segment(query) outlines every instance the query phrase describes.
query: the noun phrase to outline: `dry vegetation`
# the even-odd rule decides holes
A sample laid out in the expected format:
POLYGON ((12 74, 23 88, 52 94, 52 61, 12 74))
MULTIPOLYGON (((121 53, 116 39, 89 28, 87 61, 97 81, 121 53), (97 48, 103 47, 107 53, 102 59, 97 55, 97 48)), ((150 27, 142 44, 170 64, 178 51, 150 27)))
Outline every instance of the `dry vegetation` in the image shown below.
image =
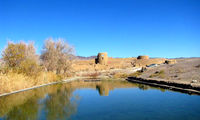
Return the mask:
POLYGON ((136 67, 146 67, 146 65, 155 64, 160 64, 164 63, 166 59, 164 58, 156 58, 152 59, 136 59, 131 62, 132 65, 136 67))
POLYGON ((152 78, 180 80, 200 80, 200 58, 186 59, 177 59, 177 64, 167 64, 163 65, 166 59, 162 58, 156 58, 152 59, 144 58, 146 59, 128 58, 109 58, 107 65, 95 64, 95 59, 83 60, 77 59, 73 61, 73 51, 75 50, 61 39, 55 41, 51 38, 45 41, 44 47, 40 56, 36 55, 35 48, 33 43, 22 43, 24 42, 16 43, 8 43, 8 45, 2 54, 2 60, 0 64, 0 94, 22 89, 27 88, 34 86, 57 81, 61 80, 67 77, 78 76, 86 77, 95 78, 103 77, 107 79, 114 78, 126 78, 130 76, 140 77, 147 78, 152 78), (139 68, 144 67, 151 64, 163 64, 157 67, 147 69, 147 71, 139 71, 135 72, 133 68, 139 68))
POLYGON ((135 69, 140 68, 147 65, 154 64, 160 64, 165 62, 165 59, 163 58, 146 59, 128 58, 110 58, 112 57, 108 58, 108 62, 107 65, 95 64, 95 59, 85 60, 76 59, 73 63, 72 68, 74 69, 72 69, 76 75, 77 76, 81 76, 95 78, 106 78, 110 79, 111 78, 119 79, 123 78, 122 79, 126 78, 130 76, 135 76, 137 77, 141 75, 141 72, 135 72, 135 69))
POLYGON ((72 65, 73 70, 77 72, 82 71, 100 71, 105 70, 120 69, 124 69, 133 68, 133 64, 135 64, 135 67, 141 67, 152 64, 160 64, 165 62, 165 59, 163 58, 147 59, 143 59, 137 60, 137 58, 109 58, 108 60, 108 64, 106 65, 95 64, 95 59, 87 60, 78 60, 74 61, 73 65, 72 65))
POLYGON ((4 93, 8 93, 13 91, 27 88, 32 87, 38 85, 44 84, 57 81, 62 79, 57 75, 52 72, 42 72, 38 74, 39 75, 32 77, 34 76, 26 76, 26 75, 13 72, 10 72, 6 74, 1 74, 0 77, 0 89, 1 87, 0 91, 0 94, 4 93))
POLYGON ((157 71, 149 76, 151 78, 165 78, 165 74, 164 70, 159 70, 161 71, 157 71))
POLYGON ((33 86, 58 81, 67 77, 71 76, 71 74, 70 70, 72 59, 71 61, 70 57, 73 51, 72 47, 70 46, 61 39, 54 41, 50 38, 45 42, 43 51, 41 55, 41 60, 39 57, 35 52, 35 48, 33 43, 23 43, 25 42, 15 43, 9 42, 8 45, 2 54, 2 60, 0 66, 0 94, 9 92, 26 88, 33 87, 33 86))

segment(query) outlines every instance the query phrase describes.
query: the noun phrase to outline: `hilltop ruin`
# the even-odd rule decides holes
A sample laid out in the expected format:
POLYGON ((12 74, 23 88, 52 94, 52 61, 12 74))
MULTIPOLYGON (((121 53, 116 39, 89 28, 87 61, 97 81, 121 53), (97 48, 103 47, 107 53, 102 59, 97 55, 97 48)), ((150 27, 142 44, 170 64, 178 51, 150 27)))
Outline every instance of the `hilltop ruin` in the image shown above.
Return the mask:
POLYGON ((97 58, 96 57, 95 62, 96 64, 107 65, 108 60, 108 56, 106 52, 102 53, 98 53, 97 58))

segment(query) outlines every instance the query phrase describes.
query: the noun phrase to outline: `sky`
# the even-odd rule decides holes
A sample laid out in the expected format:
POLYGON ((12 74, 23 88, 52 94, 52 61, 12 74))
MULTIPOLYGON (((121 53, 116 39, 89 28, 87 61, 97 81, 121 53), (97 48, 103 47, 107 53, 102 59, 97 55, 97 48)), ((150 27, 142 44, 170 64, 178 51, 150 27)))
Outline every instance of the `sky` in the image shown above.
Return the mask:
POLYGON ((55 38, 63 38, 71 45, 75 47, 76 55, 85 56, 97 55, 98 52, 108 52, 108 55, 112 57, 135 57, 139 55, 148 55, 151 57, 164 57, 168 58, 183 57, 200 57, 200 0, 0 0, 0 51, 2 52, 5 48, 8 41, 12 41, 16 42, 23 41, 27 42, 29 41, 33 41, 37 49, 37 54, 40 54, 43 47, 44 41, 50 37, 55 38))

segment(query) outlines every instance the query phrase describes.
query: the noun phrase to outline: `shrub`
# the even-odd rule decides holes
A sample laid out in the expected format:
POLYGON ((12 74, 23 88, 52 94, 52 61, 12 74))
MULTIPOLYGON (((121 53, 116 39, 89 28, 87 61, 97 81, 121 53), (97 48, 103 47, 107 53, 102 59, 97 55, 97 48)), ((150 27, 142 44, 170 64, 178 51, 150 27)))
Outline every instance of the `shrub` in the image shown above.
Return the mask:
POLYGON ((99 72, 95 72, 93 73, 89 73, 82 75, 85 77, 96 78, 102 74, 99 72))
POLYGON ((200 64, 194 67, 199 68, 200 68, 200 64))
POLYGON ((25 54, 26 50, 26 45, 23 43, 18 43, 16 44, 12 43, 8 43, 8 45, 6 49, 4 50, 2 55, 3 59, 8 67, 15 68, 15 67, 19 67, 19 66, 23 60, 24 61, 26 59, 26 55, 25 57, 26 53, 25 54))
POLYGON ((128 76, 128 74, 122 73, 116 73, 112 76, 115 78, 127 78, 128 76))
POLYGON ((34 75, 41 71, 39 69, 38 60, 35 52, 35 48, 33 44, 34 43, 31 43, 27 44, 22 42, 18 43, 13 43, 9 42, 7 47, 3 52, 2 56, 5 64, 2 71, 6 72, 5 73, 9 71, 21 73, 24 73, 28 75, 34 75))
POLYGON ((165 74, 164 70, 160 70, 162 71, 157 71, 149 76, 151 78, 156 77, 161 78, 165 78, 165 74))
POLYGON ((5 93, 7 93, 18 90, 32 87, 38 85, 45 84, 47 83, 60 81, 63 77, 52 72, 41 72, 36 76, 29 76, 22 74, 17 73, 15 72, 11 72, 11 71, 5 74, 0 74, 0 94, 5 93))
POLYGON ((143 73, 141 71, 137 71, 128 75, 131 77, 138 77, 143 73))
POLYGON ((28 59, 26 60, 25 60, 20 64, 18 72, 20 73, 24 73, 29 76, 37 75, 38 73, 42 71, 42 69, 34 60, 30 60, 28 59))

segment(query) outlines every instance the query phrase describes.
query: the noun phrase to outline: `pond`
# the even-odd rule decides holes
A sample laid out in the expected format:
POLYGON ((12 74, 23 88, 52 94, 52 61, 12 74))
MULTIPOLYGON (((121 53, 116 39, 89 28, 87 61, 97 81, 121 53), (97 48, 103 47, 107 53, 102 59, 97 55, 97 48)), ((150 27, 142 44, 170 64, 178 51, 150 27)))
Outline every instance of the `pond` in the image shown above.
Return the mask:
POLYGON ((182 120, 199 120, 200 116, 200 96, 196 95, 191 95, 183 93, 168 90, 164 89, 140 84, 132 83, 125 81, 98 81, 94 82, 88 81, 76 81, 69 83, 57 84, 39 88, 7 96, 0 97, 0 120, 44 120, 85 120, 130 120, 175 120, 173 119, 182 120))

